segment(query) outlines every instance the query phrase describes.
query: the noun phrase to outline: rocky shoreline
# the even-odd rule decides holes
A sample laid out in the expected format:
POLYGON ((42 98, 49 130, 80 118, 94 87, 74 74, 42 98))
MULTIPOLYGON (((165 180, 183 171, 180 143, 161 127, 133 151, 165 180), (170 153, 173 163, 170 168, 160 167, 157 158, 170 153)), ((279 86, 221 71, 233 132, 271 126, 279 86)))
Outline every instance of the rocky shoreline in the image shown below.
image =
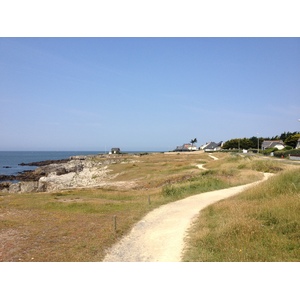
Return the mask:
MULTIPOLYGON (((16 175, 0 175, 0 190, 1 188, 1 182, 8 181, 26 181, 39 180, 40 178, 41 177, 46 175, 46 171, 45 173, 44 170, 37 170, 39 171, 33 170, 26 170, 16 175)), ((70 158, 66 159, 56 160, 48 160, 36 162, 26 163, 23 162, 17 165, 24 166, 38 166, 36 167, 47 166, 53 164, 63 164, 68 162, 72 159, 70 158)), ((4 168, 11 168, 8 166, 4 166, 4 168)))
POLYGON ((107 165, 115 162, 120 159, 111 155, 109 158, 104 155, 100 155, 98 156, 76 156, 61 160, 52 160, 30 163, 26 164, 22 163, 21 165, 34 166, 38 166, 37 169, 30 171, 25 171, 17 175, 0 175, 0 192, 16 193, 39 192, 45 192, 72 188, 85 187, 91 187, 100 186, 103 182, 103 180, 109 178, 108 173, 111 172, 107 169, 107 165))

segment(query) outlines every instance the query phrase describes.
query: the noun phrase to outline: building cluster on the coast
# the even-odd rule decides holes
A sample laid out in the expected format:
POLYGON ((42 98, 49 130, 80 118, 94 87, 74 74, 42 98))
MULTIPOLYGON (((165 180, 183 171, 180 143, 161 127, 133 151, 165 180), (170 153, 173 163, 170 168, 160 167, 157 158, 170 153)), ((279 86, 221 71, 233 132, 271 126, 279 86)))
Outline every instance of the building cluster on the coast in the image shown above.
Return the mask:
MULTIPOLYGON (((224 143, 225 142, 221 141, 219 143, 213 142, 209 142, 199 147, 196 146, 192 143, 188 143, 184 144, 181 146, 177 146, 175 150, 173 150, 174 152, 195 151, 204 150, 202 151, 209 152, 218 151, 222 149, 224 143)), ((278 148, 276 149, 281 150, 286 147, 285 143, 281 140, 264 140, 260 146, 260 150, 265 150, 273 148, 278 148)), ((300 138, 299 138, 295 147, 295 149, 300 149, 300 138)))
POLYGON ((184 144, 181 146, 177 146, 174 152, 194 151, 197 151, 202 150, 206 152, 210 152, 217 151, 221 150, 223 143, 222 141, 218 143, 213 142, 209 142, 199 147, 196 146, 190 143, 184 144))

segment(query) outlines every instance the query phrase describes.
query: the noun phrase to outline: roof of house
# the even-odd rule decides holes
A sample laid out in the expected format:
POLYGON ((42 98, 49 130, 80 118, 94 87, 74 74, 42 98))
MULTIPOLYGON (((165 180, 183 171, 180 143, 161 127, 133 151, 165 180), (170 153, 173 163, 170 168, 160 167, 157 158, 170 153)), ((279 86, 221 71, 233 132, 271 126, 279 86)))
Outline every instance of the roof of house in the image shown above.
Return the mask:
POLYGON ((186 147, 182 146, 177 146, 175 150, 176 151, 188 151, 190 150, 186 147))
POLYGON ((267 148, 272 148, 277 147, 275 146, 279 144, 284 146, 284 144, 282 140, 266 140, 265 142, 264 140, 261 146, 266 149, 267 148))
POLYGON ((207 149, 214 149, 221 146, 222 145, 222 141, 218 143, 212 142, 208 143, 206 147, 204 148, 207 149))
POLYGON ((205 148, 206 149, 213 149, 217 147, 218 145, 214 142, 212 142, 208 144, 205 148))

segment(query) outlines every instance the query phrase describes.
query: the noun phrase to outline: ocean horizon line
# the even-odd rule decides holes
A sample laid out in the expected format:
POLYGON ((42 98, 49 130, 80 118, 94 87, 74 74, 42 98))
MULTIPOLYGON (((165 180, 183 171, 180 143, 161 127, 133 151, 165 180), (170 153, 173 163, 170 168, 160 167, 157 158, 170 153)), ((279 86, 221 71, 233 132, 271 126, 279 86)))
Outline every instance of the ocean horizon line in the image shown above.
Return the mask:
MULTIPOLYGON (((108 153, 112 150, 0 150, 0 152, 83 152, 102 153, 108 153)), ((121 150, 121 153, 125 153, 130 152, 130 153, 137 152, 162 152, 171 151, 169 150, 121 150)))

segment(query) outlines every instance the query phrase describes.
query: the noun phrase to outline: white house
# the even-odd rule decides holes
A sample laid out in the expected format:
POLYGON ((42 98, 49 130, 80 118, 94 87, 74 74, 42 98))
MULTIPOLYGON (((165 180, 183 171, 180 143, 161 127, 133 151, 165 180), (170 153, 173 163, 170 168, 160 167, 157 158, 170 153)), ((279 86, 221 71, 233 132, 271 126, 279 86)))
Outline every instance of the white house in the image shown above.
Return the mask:
POLYGON ((221 150, 222 144, 223 142, 222 141, 218 143, 212 142, 208 143, 201 147, 201 149, 202 149, 206 152, 218 151, 221 150))
POLYGON ((178 147, 174 150, 177 151, 196 151, 197 149, 197 147, 192 145, 193 144, 185 144, 181 146, 176 146, 178 147))
POLYGON ((281 150, 285 148, 285 146, 282 140, 267 140, 263 142, 261 146, 261 149, 264 150, 271 148, 278 148, 276 149, 281 150))

